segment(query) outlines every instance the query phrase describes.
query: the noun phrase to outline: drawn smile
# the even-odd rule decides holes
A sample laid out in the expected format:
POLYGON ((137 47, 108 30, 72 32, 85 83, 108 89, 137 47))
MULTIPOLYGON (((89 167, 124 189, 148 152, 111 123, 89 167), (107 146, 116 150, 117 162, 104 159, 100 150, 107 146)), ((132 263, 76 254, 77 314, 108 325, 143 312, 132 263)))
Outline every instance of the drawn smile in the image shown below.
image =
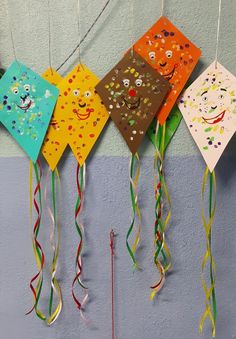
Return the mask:
MULTIPOLYGON (((33 101, 29 100, 28 104, 24 106, 18 105, 17 105, 20 109, 25 111, 29 109, 31 106, 32 102, 33 101)), ((22 100, 23 105, 25 101, 26 100, 22 100)))
POLYGON ((208 124, 214 124, 218 123, 223 120, 223 119, 225 115, 226 110, 224 110, 224 111, 217 115, 217 116, 210 118, 206 118, 202 117, 202 118, 204 121, 205 122, 208 124))
POLYGON ((176 65, 175 65, 171 72, 170 72, 167 74, 163 74, 163 75, 167 80, 171 80, 174 74, 176 67, 176 65))
POLYGON ((82 104, 79 103, 79 107, 82 108, 86 107, 86 103, 82 104))
MULTIPOLYGON (((87 108, 86 111, 87 112, 83 114, 77 111, 76 114, 79 120, 87 120, 90 116, 91 113, 95 111, 94 110, 93 108, 87 108)), ((83 107, 85 107, 86 104, 82 106, 83 107)), ((80 104, 79 105, 81 108, 80 104)))
POLYGON ((128 102, 124 97, 124 101, 127 108, 131 110, 132 109, 137 109, 139 107, 140 103, 140 96, 137 101, 132 103, 128 102))

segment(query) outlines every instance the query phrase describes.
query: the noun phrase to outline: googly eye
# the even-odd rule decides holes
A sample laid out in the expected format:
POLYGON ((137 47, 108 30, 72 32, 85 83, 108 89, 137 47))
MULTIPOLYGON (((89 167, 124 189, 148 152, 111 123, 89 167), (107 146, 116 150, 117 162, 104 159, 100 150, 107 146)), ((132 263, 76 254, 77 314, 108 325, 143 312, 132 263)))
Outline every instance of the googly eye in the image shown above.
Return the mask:
POLYGON ((24 87, 25 91, 28 92, 30 91, 30 85, 29 84, 25 84, 24 87))
POLYGON ((129 87, 130 83, 130 80, 129 79, 125 79, 124 78, 123 83, 126 88, 129 87))
POLYGON ((143 82, 141 79, 136 79, 135 83, 137 87, 141 87, 143 82))
POLYGON ((171 50, 167 50, 169 51, 165 51, 167 52, 165 53, 167 58, 171 58, 173 54, 171 50))
POLYGON ((218 98, 222 100, 223 98, 224 100, 224 95, 222 94, 220 94, 218 98))
POLYGON ((156 57, 156 53, 152 51, 153 52, 149 52, 149 57, 151 60, 155 60, 156 57))
POLYGON ((208 100, 207 96, 203 96, 202 99, 203 102, 207 102, 208 100))
POLYGON ((90 91, 86 91, 84 94, 84 97, 88 97, 86 98, 91 97, 91 92, 90 91))
POLYGON ((14 87, 12 90, 12 91, 16 96, 19 92, 19 91, 17 87, 14 87))
POLYGON ((74 96, 79 96, 80 93, 79 90, 76 89, 74 90, 73 91, 74 96))

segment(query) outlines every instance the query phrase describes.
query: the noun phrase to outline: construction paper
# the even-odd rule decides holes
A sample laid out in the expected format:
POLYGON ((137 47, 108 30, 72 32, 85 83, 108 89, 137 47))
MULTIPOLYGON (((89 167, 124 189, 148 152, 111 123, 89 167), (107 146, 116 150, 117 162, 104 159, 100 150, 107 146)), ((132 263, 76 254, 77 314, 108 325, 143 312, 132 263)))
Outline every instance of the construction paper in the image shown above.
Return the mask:
MULTIPOLYGON (((60 120, 59 111, 55 109, 46 135, 44 141, 41 151, 47 162, 53 171, 56 167, 68 143, 67 137, 65 139, 65 134, 62 127, 66 128, 65 118, 60 120)), ((42 77, 54 85, 58 85, 63 79, 56 71, 49 68, 42 75, 42 77)))
POLYGON ((59 92, 57 88, 46 81, 41 77, 18 61, 14 61, 0 80, 0 120, 17 142, 34 162, 36 162, 46 132, 58 97, 59 92))
MULTIPOLYGON (((57 141, 63 140, 69 144, 76 158, 80 165, 84 165, 83 164, 103 129, 109 117, 108 113, 99 96, 95 91, 95 86, 100 80, 84 65, 77 65, 58 85, 60 92, 57 104, 54 113, 54 117, 55 123, 53 120, 54 127, 60 134, 60 140, 57 141)), ((50 160, 47 158, 48 161, 55 164, 61 155, 55 148, 53 152, 48 153, 50 160)), ((54 140, 54 133, 49 132, 45 140, 44 151, 50 149, 50 145, 54 140)))
POLYGON ((138 54, 131 50, 121 60, 103 79, 95 88, 101 97, 110 114, 112 119, 120 131, 132 153, 135 154, 138 148, 141 143, 146 132, 157 111, 160 107, 166 95, 170 88, 169 82, 159 74, 138 54))
POLYGON ((168 116, 183 88, 197 63, 200 57, 201 53, 200 49, 198 48, 173 25, 166 17, 162 16, 135 44, 134 47, 135 51, 139 54, 166 79, 171 83, 172 89, 168 94, 164 104, 157 112, 158 119, 161 125, 165 122, 168 116))
POLYGON ((236 77, 227 70, 218 62, 216 70, 214 61, 192 84, 183 94, 180 98, 178 105, 182 113, 189 130, 202 154, 210 171, 213 171, 225 148, 235 132, 236 126, 236 77))
MULTIPOLYGON (((182 119, 182 115, 177 105, 174 105, 174 106, 169 115, 167 118, 166 123, 165 142, 165 149, 166 149, 175 133, 182 119)), ((153 145, 155 145, 155 141, 156 125, 157 121, 158 120, 154 119, 151 124, 148 130, 147 129, 147 134, 153 145)), ((160 145, 157 147, 160 148, 160 145)))

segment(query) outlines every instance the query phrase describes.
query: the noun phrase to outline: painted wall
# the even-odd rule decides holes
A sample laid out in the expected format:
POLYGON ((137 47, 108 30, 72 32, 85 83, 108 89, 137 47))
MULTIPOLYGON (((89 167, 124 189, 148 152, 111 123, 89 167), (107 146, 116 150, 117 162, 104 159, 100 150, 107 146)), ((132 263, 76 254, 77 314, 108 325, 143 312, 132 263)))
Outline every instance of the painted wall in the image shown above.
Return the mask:
MULTIPOLYGON (((116 290, 116 327, 118 339, 141 339, 198 338, 198 322, 203 311, 204 299, 200 279, 201 260, 205 249, 204 233, 201 225, 200 208, 201 179, 205 165, 183 122, 169 147, 166 164, 166 172, 173 205, 173 216, 168 238, 173 258, 173 269, 161 294, 153 304, 149 302, 150 285, 156 279, 156 271, 152 263, 153 207, 153 148, 146 139, 140 150, 142 157, 142 173, 139 187, 140 203, 143 215, 142 244, 138 254, 143 271, 133 273, 125 245, 125 238, 130 219, 128 181, 128 150, 111 121, 93 151, 88 162, 88 182, 83 220, 86 226, 86 245, 84 259, 86 281, 90 288, 90 300, 86 314, 93 322, 89 328, 82 322, 71 298, 70 287, 74 274, 74 259, 78 238, 73 222, 73 211, 76 194, 75 185, 75 174, 76 162, 67 151, 60 165, 63 192, 62 211, 62 238, 60 258, 59 276, 64 297, 64 308, 61 317, 52 328, 48 328, 33 316, 24 316, 32 302, 28 282, 36 270, 31 247, 28 208, 28 160, 4 129, 0 127, 0 223, 1 227, 0 246, 0 338, 59 339, 111 338, 110 314, 109 231, 112 226, 117 231, 116 290)), ((213 248, 217 269, 217 279, 216 286, 218 306, 217 339, 227 339, 236 337, 236 303, 235 224, 236 216, 235 151, 236 141, 234 137, 217 167, 218 186, 217 211, 213 234, 213 248)), ((100 78, 120 59, 126 49, 157 20, 160 14, 160 1, 134 1, 134 25, 132 18, 131 1, 113 0, 107 11, 81 48, 81 58, 100 78)), ((40 73, 48 67, 48 41, 47 0, 9 1, 13 34, 17 58, 40 73)), ((166 0, 166 15, 193 41, 202 48, 203 56, 192 77, 193 80, 214 59, 218 6, 218 0, 166 0)), ((78 22, 76 14, 76 0, 61 1, 51 0, 52 40, 52 60, 54 68, 60 64, 78 41, 78 22)), ((235 27, 236 2, 232 0, 223 1, 219 56, 220 62, 236 75, 235 56, 236 52, 235 27)), ((7 67, 13 58, 5 1, 0 0, 0 59, 3 66, 7 67)), ((81 6, 80 24, 82 37, 106 0, 80 0, 81 6)), ((50 260, 49 239, 49 226, 45 219, 40 238, 47 254, 47 264, 50 260)), ((61 71, 65 75, 78 61, 78 52, 61 71)), ((46 310, 47 287, 43 292, 42 307, 46 310)), ((210 328, 207 323, 205 339, 210 337, 210 328)), ((49 275, 46 270, 46 282, 49 275)))

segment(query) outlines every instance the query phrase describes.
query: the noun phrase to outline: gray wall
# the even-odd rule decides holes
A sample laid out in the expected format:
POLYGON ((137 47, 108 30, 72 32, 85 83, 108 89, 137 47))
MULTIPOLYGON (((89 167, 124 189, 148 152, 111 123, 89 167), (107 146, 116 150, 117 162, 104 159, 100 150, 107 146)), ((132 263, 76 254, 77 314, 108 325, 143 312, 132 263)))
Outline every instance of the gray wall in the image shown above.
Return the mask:
MULTIPOLYGON (((0 338, 59 339, 84 339, 111 338, 110 313, 110 281, 109 232, 112 226, 118 234, 116 241, 116 330, 118 339, 140 339, 199 338, 198 325, 204 304, 204 297, 200 280, 201 261, 205 247, 204 235, 200 215, 200 205, 201 181, 205 165, 183 121, 169 148, 166 163, 166 172, 173 205, 173 215, 168 237, 173 259, 173 269, 161 294, 152 304, 149 300, 150 286, 156 278, 156 271, 152 263, 153 243, 153 211, 154 207, 152 147, 146 139, 140 151, 142 158, 142 171, 139 187, 140 202, 143 214, 142 242, 138 255, 143 271, 133 273, 130 260, 125 247, 125 238, 130 219, 128 181, 128 150, 111 121, 93 151, 88 162, 88 181, 83 219, 86 229, 86 244, 84 256, 85 278, 90 288, 90 300, 86 313, 93 323, 88 327, 82 322, 71 297, 70 288, 74 273, 74 259, 78 238, 73 222, 73 212, 76 195, 75 178, 76 163, 71 154, 67 151, 60 165, 63 195, 61 252, 59 274, 64 300, 63 312, 57 323, 49 329, 33 315, 27 317, 23 314, 29 309, 32 301, 28 283, 36 269, 31 248, 28 208, 28 160, 2 127, 0 131, 0 223, 1 227, 0 244, 0 338)), ((236 303, 235 270, 236 211, 234 204, 236 200, 235 141, 234 137, 217 167, 217 210, 213 232, 213 250, 217 268, 217 278, 216 287, 218 306, 217 339, 228 339, 236 337, 236 303)), ((131 1, 113 0, 111 5, 81 49, 81 59, 101 78, 119 59, 130 44, 155 22, 160 14, 160 1, 134 1, 134 26, 132 30, 131 1)), ((47 1, 17 1, 9 0, 17 58, 40 73, 48 67, 48 40, 47 1)), ((214 59, 218 4, 218 0, 166 0, 166 15, 192 40, 203 50, 203 56, 192 77, 193 80, 214 59)), ((76 10, 76 0, 61 1, 51 0, 53 66, 58 66, 78 41, 76 10)), ((236 52, 235 25, 236 2, 232 0, 223 0, 222 23, 219 56, 220 62, 236 75, 235 56, 236 52)), ((3 66, 7 67, 13 58, 4 0, 0 0, 0 59, 3 66)), ((81 0, 81 36, 85 33, 105 1, 91 0, 81 0)), ((46 219, 42 226, 40 240, 47 254, 47 265, 50 261, 49 238, 49 224, 46 219)), ((70 61, 62 71, 62 76, 78 62, 78 53, 70 61)), ((46 269, 42 308, 46 309, 48 274, 46 269)), ((210 338, 210 325, 206 323, 204 338, 210 338)))

